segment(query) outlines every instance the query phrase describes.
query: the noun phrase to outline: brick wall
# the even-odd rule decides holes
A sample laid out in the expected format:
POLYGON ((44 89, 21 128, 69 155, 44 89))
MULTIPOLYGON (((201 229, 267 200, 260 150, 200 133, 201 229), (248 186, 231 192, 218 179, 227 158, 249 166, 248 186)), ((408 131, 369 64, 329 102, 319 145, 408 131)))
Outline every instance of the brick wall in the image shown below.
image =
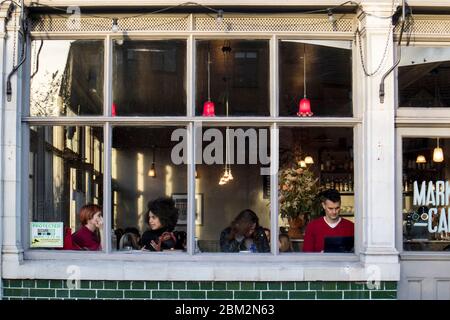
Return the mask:
POLYGON ((81 281, 80 288, 68 290, 65 280, 5 280, 3 282, 3 299, 203 299, 242 299, 246 300, 253 299, 257 300, 272 299, 365 299, 396 299, 397 293, 397 282, 381 282, 379 289, 370 289, 365 283, 349 282, 228 282, 156 281, 81 281))

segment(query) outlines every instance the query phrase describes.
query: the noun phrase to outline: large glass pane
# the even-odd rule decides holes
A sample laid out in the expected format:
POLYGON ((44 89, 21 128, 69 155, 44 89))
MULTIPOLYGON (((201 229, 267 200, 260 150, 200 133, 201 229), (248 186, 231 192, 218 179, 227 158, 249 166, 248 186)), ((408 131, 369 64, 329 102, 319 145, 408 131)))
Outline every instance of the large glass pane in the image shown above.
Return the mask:
MULTIPOLYGON (((102 127, 78 126, 32 126, 30 130, 29 179, 29 215, 31 224, 35 223, 33 232, 35 236, 31 238, 31 247, 42 248, 52 247, 52 243, 59 247, 55 241, 55 237, 66 228, 70 228, 71 233, 81 229, 88 231, 81 227, 85 226, 87 221, 80 219, 80 213, 83 206, 87 204, 95 204, 101 207, 103 203, 103 131, 102 127), (37 233, 41 233, 40 237, 37 233)), ((64 243, 65 249, 79 249, 100 250, 100 242, 76 248, 71 246, 70 230, 64 230, 69 236, 64 243)), ((99 234, 102 230, 93 227, 91 236, 100 241, 99 234)), ((92 220, 90 227, 96 226, 92 220)))
POLYGON ((353 128, 314 128, 282 127, 280 131, 279 161, 280 165, 279 178, 279 199, 280 213, 279 217, 280 233, 280 252, 302 251, 307 252, 349 252, 353 251, 354 219, 354 194, 353 183, 354 179, 353 160, 353 128))
POLYGON ((143 249, 149 251, 176 250, 185 250, 187 213, 187 167, 182 156, 186 156, 185 143, 186 132, 185 128, 170 127, 114 127, 113 132, 112 169, 112 188, 111 192, 113 208, 112 215, 113 226, 116 237, 116 243, 113 247, 120 250, 136 250, 143 249), (160 226, 149 220, 150 212, 158 217, 160 226), (149 203, 159 198, 165 198, 164 200, 149 203), (166 198, 173 198, 173 203, 166 198), (166 236, 168 239, 159 239, 166 236), (152 239, 155 243, 153 247, 152 239))
POLYGON ((403 247, 405 251, 450 251, 449 209, 450 185, 448 179, 450 175, 449 164, 450 154, 449 150, 450 139, 443 139, 428 137, 419 138, 403 138, 403 210, 402 214, 403 228, 403 247))
POLYGON ((270 132, 269 128, 247 128, 232 127, 228 128, 203 128, 202 135, 202 145, 197 145, 197 156, 202 155, 201 165, 197 159, 196 199, 197 199, 196 234, 198 241, 198 249, 203 252, 270 252, 269 239, 266 235, 270 227, 270 209, 269 205, 270 191, 269 166, 270 132))
POLYGON ((347 41, 328 41, 282 40, 279 44, 279 93, 279 116, 298 116, 300 102, 305 96, 310 102, 310 109, 314 116, 333 117, 352 117, 352 58, 351 43, 347 41))
POLYGON ((186 115, 186 40, 131 41, 117 40, 114 43, 113 78, 113 97, 112 116, 118 116, 181 116, 186 115))
POLYGON ((196 71, 196 115, 205 115, 204 104, 209 100, 215 104, 215 115, 220 116, 228 115, 233 116, 269 116, 269 41, 265 40, 201 40, 197 42, 196 71))
POLYGON ((32 42, 31 57, 30 116, 66 116, 89 115, 101 115, 103 111, 104 45, 103 41, 93 40, 36 40, 32 42))
POLYGON ((398 70, 398 79, 399 107, 450 107, 450 47, 408 47, 402 47, 402 55, 400 64, 398 70))

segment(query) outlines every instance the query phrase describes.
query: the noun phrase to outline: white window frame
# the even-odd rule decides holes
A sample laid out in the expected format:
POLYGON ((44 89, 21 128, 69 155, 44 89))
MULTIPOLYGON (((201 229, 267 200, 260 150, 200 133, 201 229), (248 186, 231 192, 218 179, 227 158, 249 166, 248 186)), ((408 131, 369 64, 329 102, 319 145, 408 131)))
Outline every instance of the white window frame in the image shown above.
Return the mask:
MULTIPOLYGON (((154 40, 187 39, 187 117, 146 117, 132 118, 110 117, 112 57, 112 40, 119 37, 117 34, 88 35, 81 33, 50 35, 36 35, 33 40, 42 38, 71 40, 86 39, 103 39, 105 43, 104 115, 100 117, 80 117, 48 118, 22 117, 22 163, 27 163, 28 153, 28 125, 61 125, 77 123, 81 125, 102 125, 104 132, 105 164, 104 197, 103 212, 110 212, 110 176, 106 174, 111 168, 111 128, 113 124, 128 125, 187 125, 189 139, 188 156, 191 161, 188 167, 188 234, 188 253, 146 253, 133 255, 117 252, 112 253, 110 241, 106 242, 105 252, 58 252, 42 250, 25 250, 23 257, 25 262, 18 271, 13 269, 14 264, 5 264, 5 272, 11 276, 21 277, 31 274, 36 278, 67 278, 67 266, 78 263, 85 271, 82 275, 82 279, 96 279, 100 278, 114 280, 145 279, 174 280, 244 280, 255 281, 282 280, 286 281, 337 280, 358 281, 367 279, 367 265, 361 260, 360 251, 362 244, 363 217, 362 188, 364 184, 362 146, 363 124, 362 116, 363 112, 362 99, 358 95, 361 84, 357 84, 355 64, 359 62, 357 49, 354 42, 352 46, 353 117, 313 118, 300 118, 278 117, 278 41, 284 39, 345 40, 352 41, 351 36, 324 34, 314 37, 308 34, 273 33, 269 36, 256 32, 241 33, 204 32, 154 33, 143 33, 129 36, 133 40, 154 40), (272 157, 271 166, 278 166, 278 128, 288 126, 321 127, 353 127, 355 163, 354 169, 355 195, 355 254, 320 254, 315 253, 279 255, 277 245, 277 232, 272 232, 271 253, 249 255, 214 253, 194 254, 194 199, 195 189, 194 142, 195 124, 200 122, 217 125, 237 125, 254 126, 267 125, 271 127, 271 151, 272 157), (220 117, 209 119, 195 116, 195 39, 269 39, 270 61, 270 117, 230 117, 226 118, 220 117), (165 266, 167 271, 159 273, 149 273, 147 267, 154 266, 165 266), (54 268, 50 271, 46 266, 50 263, 54 268), (108 268, 109 272, 105 275, 104 268, 108 268), (139 265, 133 264, 138 261, 139 265)), ((278 179, 277 175, 272 175, 271 180, 271 229, 278 229, 278 215, 272 214, 278 211, 277 191, 278 179)), ((28 214, 27 183, 22 183, 22 231, 27 230, 28 214)), ((387 261, 382 280, 395 281, 398 277, 396 266, 387 261)), ((111 221, 105 220, 105 238, 110 239, 111 221)), ((30 84, 25 81, 24 105, 28 106, 29 98, 28 88, 30 84)), ((22 166, 22 176, 28 177, 28 166, 22 166)))
MULTIPOLYGON (((403 218, 401 214, 403 207, 402 174, 403 176, 403 138, 431 138, 439 136, 441 138, 450 138, 450 108, 446 107, 421 108, 399 107, 398 85, 398 81, 395 81, 396 101, 396 115, 395 119, 396 133, 396 189, 396 247, 400 254, 401 260, 409 260, 414 261, 421 260, 425 261, 430 260, 437 260, 450 261, 450 252, 438 251, 405 251, 403 248, 404 235, 403 237, 403 218)), ((447 42, 428 41, 427 39, 415 42, 411 42, 410 46, 421 47, 450 47, 447 42)), ((397 79, 398 79, 398 69, 395 73, 397 79)))

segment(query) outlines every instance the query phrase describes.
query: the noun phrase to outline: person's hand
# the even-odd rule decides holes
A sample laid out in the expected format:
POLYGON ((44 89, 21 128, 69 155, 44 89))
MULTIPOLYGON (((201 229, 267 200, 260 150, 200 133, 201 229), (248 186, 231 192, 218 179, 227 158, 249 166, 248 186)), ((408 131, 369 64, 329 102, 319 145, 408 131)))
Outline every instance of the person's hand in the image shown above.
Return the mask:
POLYGON ((161 251, 161 244, 156 243, 153 239, 150 243, 150 244, 155 250, 156 251, 161 251))

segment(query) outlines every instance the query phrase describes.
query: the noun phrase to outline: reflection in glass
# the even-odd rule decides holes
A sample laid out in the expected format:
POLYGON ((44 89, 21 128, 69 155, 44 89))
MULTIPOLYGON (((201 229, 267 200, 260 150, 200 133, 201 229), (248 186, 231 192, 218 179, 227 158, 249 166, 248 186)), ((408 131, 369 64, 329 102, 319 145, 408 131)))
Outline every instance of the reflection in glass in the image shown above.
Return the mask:
POLYGON ((450 86, 450 48, 446 47, 402 47, 402 55, 401 62, 398 68, 398 79, 399 107, 450 107, 450 93, 448 89, 450 86))
POLYGON ((199 177, 196 181, 196 198, 198 198, 196 212, 196 236, 200 252, 248 252, 252 250, 251 243, 255 244, 254 249, 258 252, 270 252, 269 242, 264 240, 261 230, 270 226, 270 209, 269 205, 270 191, 270 176, 263 169, 270 167, 269 151, 270 143, 270 128, 246 128, 230 127, 229 129, 223 128, 203 128, 203 146, 197 146, 197 155, 203 155, 201 165, 198 158, 196 168, 199 177), (242 211, 248 209, 256 214, 260 228, 254 223, 255 217, 252 212, 243 213, 243 218, 236 229, 243 236, 248 230, 249 234, 246 238, 238 236, 239 243, 235 243, 236 235, 223 234, 228 227, 232 227, 234 221, 242 211), (228 172, 228 180, 224 183, 220 183, 228 172), (221 243, 221 234, 229 240, 221 243), (229 180, 229 172, 234 178, 229 180), (228 245, 231 241, 235 244, 228 245))
POLYGON ((265 40, 197 40, 196 65, 196 116, 204 115, 203 109, 204 103, 211 99, 215 106, 215 116, 227 116, 227 107, 229 116, 269 116, 269 42, 265 40), (210 75, 208 84, 208 54, 211 62, 209 66, 210 75))
POLYGON ((314 117, 321 116, 347 117, 352 116, 352 77, 351 44, 347 41, 314 41, 284 40, 279 42, 279 55, 280 59, 279 74, 280 91, 279 98, 279 110, 280 116, 297 116, 299 109, 299 103, 304 96, 304 88, 305 82, 307 87, 307 97, 310 102, 310 107, 314 117))
POLYGON ((103 41, 83 40, 37 40, 32 41, 31 62, 30 116, 66 116, 89 115, 101 115, 103 108, 103 66, 104 54, 103 41))
POLYGON ((113 99, 114 109, 113 116, 133 116, 137 115, 150 116, 181 116, 186 115, 186 40, 160 40, 156 41, 114 41, 113 79, 113 99))
MULTIPOLYGON (((142 245, 139 241, 145 231, 150 229, 148 218, 148 202, 161 197, 171 197, 176 200, 178 195, 184 195, 186 202, 178 201, 174 204, 179 210, 179 215, 175 230, 181 233, 186 232, 187 186, 187 165, 182 163, 184 154, 176 152, 172 155, 175 146, 180 146, 178 141, 170 141, 174 130, 180 130, 185 133, 184 128, 170 127, 114 127, 113 132, 112 165, 112 223, 117 239, 117 249, 127 250, 128 246, 138 250, 142 245), (130 239, 121 241, 122 235, 132 233, 126 237, 130 239), (148 174, 151 169, 154 169, 154 176, 148 174), (138 243, 138 247, 134 244, 138 243)), ((185 246, 184 240, 180 240, 175 249, 184 250, 185 246)), ((183 235, 177 234, 182 239, 183 235)), ((158 215, 159 211, 154 213, 158 215)))
POLYGON ((31 222, 63 222, 65 227, 70 227, 72 232, 79 228, 79 213, 82 206, 89 203, 97 204, 102 206, 103 202, 103 131, 101 127, 64 126, 35 126, 30 128, 29 179, 29 207, 31 222))
MULTIPOLYGON (((318 195, 322 190, 335 189, 341 194, 340 216, 354 223, 354 183, 353 128, 312 128, 284 127, 280 129, 279 161, 280 167, 279 174, 280 206, 279 224, 281 234, 287 234, 293 246, 293 251, 302 251, 306 227, 311 220, 320 217, 324 214, 318 195)), ((282 241, 286 241, 284 235, 282 241)), ((283 248, 287 247, 284 243, 283 248)))
POLYGON ((448 223, 449 206, 447 197, 450 192, 448 163, 450 154, 449 150, 450 140, 439 138, 439 145, 443 153, 443 161, 435 161, 434 154, 437 147, 437 138, 403 138, 403 161, 402 194, 403 206, 402 210, 403 244, 403 249, 407 251, 445 251, 450 250, 450 231, 448 223), (424 161, 416 161, 419 155, 423 156, 424 161))

